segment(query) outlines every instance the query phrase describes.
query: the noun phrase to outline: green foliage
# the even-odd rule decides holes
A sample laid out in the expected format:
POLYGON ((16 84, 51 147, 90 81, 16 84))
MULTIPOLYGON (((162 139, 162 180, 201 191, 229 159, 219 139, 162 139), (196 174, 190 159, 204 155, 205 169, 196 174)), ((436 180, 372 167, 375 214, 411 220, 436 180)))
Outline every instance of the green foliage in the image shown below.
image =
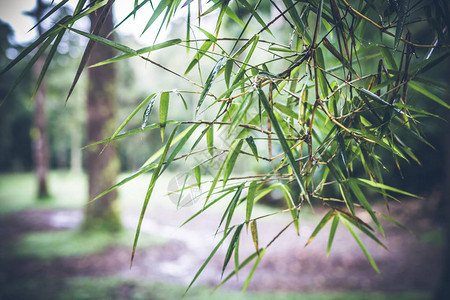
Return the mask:
MULTIPOLYGON (((138 50, 98 35, 99 27, 89 34, 70 27, 74 22, 100 7, 112 5, 114 1, 99 1, 89 8, 82 1, 73 16, 67 16, 28 47, 3 70, 2 74, 9 70, 41 43, 47 48, 59 41, 59 33, 67 29, 90 39, 77 72, 70 94, 84 67, 94 42, 101 43, 120 51, 119 57, 101 63, 109 63, 132 57, 138 57, 175 76, 192 84, 192 91, 160 91, 159 124, 146 125, 154 103, 153 93, 141 103, 109 138, 96 143, 102 143, 160 128, 162 140, 166 129, 172 133, 164 145, 149 157, 138 172, 105 192, 111 191, 126 182, 152 169, 152 176, 145 196, 133 247, 132 261, 139 237, 141 224, 158 180, 165 171, 180 160, 189 165, 197 180, 197 185, 183 185, 181 191, 204 185, 208 163, 216 163, 212 181, 202 196, 206 198, 204 205, 193 218, 219 202, 228 202, 216 232, 224 225, 223 236, 191 282, 190 287, 222 244, 229 244, 223 267, 224 272, 235 252, 235 269, 224 278, 225 282, 252 261, 253 266, 243 288, 247 287, 266 249, 291 225, 299 232, 303 206, 319 203, 329 209, 312 234, 308 243, 332 220, 327 254, 331 248, 336 228, 341 222, 348 229, 375 270, 380 271, 355 230, 359 230, 382 247, 386 248, 376 235, 385 233, 379 221, 380 213, 373 209, 368 193, 394 199, 399 195, 415 196, 385 183, 385 172, 395 170, 405 163, 410 164, 419 162, 409 141, 413 139, 429 145, 422 131, 421 122, 438 116, 426 108, 428 103, 439 105, 442 110, 450 107, 434 90, 432 85, 422 85, 430 70, 448 61, 448 31, 444 29, 450 14, 445 10, 437 16, 433 12, 442 11, 440 1, 400 1, 376 8, 371 1, 322 0, 301 2, 284 0, 280 9, 269 17, 257 10, 261 1, 237 1, 241 6, 225 1, 212 1, 199 16, 198 29, 187 28, 187 32, 206 37, 189 40, 174 39, 138 50), (252 207, 262 196, 277 189, 284 195, 287 207, 277 213, 291 213, 292 221, 266 245, 260 246, 256 223, 271 215, 252 216, 252 207), (180 46, 195 48, 194 55, 186 58, 187 66, 170 69, 142 55, 146 52, 180 46), (191 119, 170 120, 169 107, 176 102, 169 98, 170 93, 198 95, 198 100, 190 107, 191 119), (243 260, 239 258, 239 242, 244 224, 250 224, 256 252, 243 260), (233 176, 246 157, 253 157, 264 174, 250 173, 243 177, 233 176), (149 100, 143 126, 123 132, 124 128, 149 100), (225 20, 231 20, 240 27, 238 33, 224 34, 225 20), (377 230, 357 216, 362 211, 368 213, 377 230), (243 202, 247 208, 244 220, 235 213, 243 202), (200 82, 203 73, 209 74, 204 83, 197 83, 194 73, 198 67, 200 82), (415 101, 410 100, 411 89, 425 97, 415 101), (214 137, 223 128, 221 136, 226 145, 219 145, 214 137), (201 25, 200 20, 211 17, 208 24, 201 25), (431 33, 436 36, 435 40, 427 40, 431 33), (184 131, 177 135, 177 130, 187 127, 184 131), (247 13, 237 13, 237 7, 247 13), (422 31, 428 32, 425 40, 422 31)), ((192 1, 160 1, 149 18, 144 32, 161 20, 157 38, 165 24, 169 27, 178 11, 194 9, 192 1)), ((127 16, 139 13, 144 1, 127 16)), ((25 68, 33 63, 39 50, 25 68)))

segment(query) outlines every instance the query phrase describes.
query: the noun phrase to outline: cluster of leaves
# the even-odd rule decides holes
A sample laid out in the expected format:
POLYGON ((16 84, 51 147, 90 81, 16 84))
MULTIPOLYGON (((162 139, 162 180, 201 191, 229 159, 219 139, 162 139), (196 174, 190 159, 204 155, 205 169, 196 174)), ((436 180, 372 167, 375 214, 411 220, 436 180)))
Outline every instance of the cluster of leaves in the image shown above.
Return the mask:
MULTIPOLYGON (((319 0, 295 1, 291 0, 271 1, 272 15, 270 19, 258 9, 262 1, 235 0, 212 0, 204 12, 198 0, 198 29, 207 39, 191 39, 191 11, 194 1, 163 0, 154 6, 150 0, 135 1, 135 7, 125 19, 132 17, 145 5, 152 5, 153 11, 144 32, 162 18, 160 30, 171 22, 178 11, 187 10, 186 40, 174 39, 136 50, 98 35, 101 21, 91 34, 70 27, 75 21, 103 7, 102 15, 108 12, 114 1, 97 1, 87 4, 80 0, 73 15, 64 18, 22 52, 2 73, 9 69, 41 45, 23 72, 28 71, 39 55, 49 48, 48 58, 38 82, 38 86, 65 31, 71 30, 90 39, 74 81, 74 85, 86 64, 93 42, 102 43, 121 52, 116 57, 97 63, 95 67, 133 57, 139 57, 193 84, 194 90, 188 92, 198 95, 195 115, 209 103, 207 110, 217 109, 212 120, 177 121, 168 119, 171 96, 179 95, 187 108, 182 93, 177 90, 157 92, 145 98, 110 137, 94 144, 106 143, 145 131, 160 129, 163 141, 167 127, 172 130, 163 147, 151 156, 138 171, 101 194, 96 199, 142 174, 153 171, 142 209, 133 248, 137 245, 142 221, 158 179, 171 164, 178 160, 199 155, 206 158, 192 166, 198 186, 206 186, 207 190, 199 195, 204 201, 203 208, 186 223, 220 201, 229 201, 217 229, 224 234, 192 281, 190 287, 222 244, 229 241, 223 267, 224 272, 234 253, 234 269, 223 281, 221 285, 254 260, 254 265, 244 285, 245 289, 267 248, 291 225, 299 233, 299 218, 302 207, 316 201, 329 209, 308 239, 309 244, 324 226, 331 220, 328 248, 329 254, 339 222, 346 226, 376 271, 378 267, 363 244, 355 229, 385 248, 372 227, 357 216, 358 211, 367 211, 380 234, 385 235, 379 217, 397 223, 392 218, 373 209, 364 191, 371 190, 388 199, 396 200, 395 195, 415 196, 383 183, 383 170, 388 168, 380 159, 380 152, 389 153, 397 166, 399 161, 417 161, 416 157, 401 135, 408 135, 428 144, 420 129, 420 117, 438 117, 409 102, 407 97, 409 87, 423 95, 425 101, 433 100, 449 110, 449 105, 433 93, 432 88, 446 88, 423 77, 423 73, 444 62, 449 56, 447 37, 448 8, 446 1, 389 1, 380 8, 373 1, 319 0), (279 212, 292 214, 292 220, 266 247, 259 244, 257 223, 267 216, 253 216, 253 206, 258 200, 275 189, 282 191, 288 208, 279 212), (155 62, 145 55, 155 50, 182 46, 196 50, 183 75, 155 62), (237 161, 246 156, 254 157, 258 162, 269 166, 271 172, 243 177, 231 177, 237 161), (250 227, 256 251, 242 261, 239 256, 239 240, 244 225, 250 227), (435 34, 426 44, 419 44, 409 29, 417 23, 428 25, 435 34), (204 83, 197 83, 189 77, 197 65, 201 71, 205 59, 215 63, 204 83), (228 19, 242 26, 241 33, 229 37, 220 37, 222 24, 228 19), (221 150, 214 142, 215 132, 225 127, 230 144, 221 150), (122 132, 128 122, 146 107, 142 127, 122 132), (209 162, 218 160, 222 163, 211 181, 201 173, 209 162), (159 123, 147 124, 154 104, 159 99, 159 123), (216 13, 213 31, 201 26, 200 19, 216 13), (238 206, 246 206, 246 217, 235 224, 234 213, 238 206), (338 192, 330 198, 325 192, 330 186, 338 192), (289 43, 284 43, 283 38, 286 32, 291 32, 289 43), (284 23, 280 34, 275 27, 278 21, 284 23), (427 7, 427 14, 421 14, 423 7, 427 7), (220 95, 211 91, 221 89, 220 95), (238 9, 247 13, 236 14, 238 9)), ((184 184, 180 191, 195 187, 184 184)), ((49 14, 68 1, 59 3, 49 14)))

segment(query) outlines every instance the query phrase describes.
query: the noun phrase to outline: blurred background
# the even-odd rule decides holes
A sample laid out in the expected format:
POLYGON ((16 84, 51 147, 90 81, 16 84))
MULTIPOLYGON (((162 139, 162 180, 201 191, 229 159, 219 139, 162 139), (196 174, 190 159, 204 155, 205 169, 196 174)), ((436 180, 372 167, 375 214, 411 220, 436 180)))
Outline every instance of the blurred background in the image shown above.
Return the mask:
MULTIPOLYGON (((89 155, 97 159, 111 154, 99 154, 102 148, 90 152, 81 148, 92 142, 89 126, 89 87, 94 80, 90 72, 85 69, 69 101, 65 101, 87 41, 76 33, 67 33, 63 38, 33 104, 30 100, 38 75, 32 71, 24 73, 21 82, 0 108, 0 299, 181 299, 185 289, 218 241, 213 235, 226 205, 219 205, 180 228, 186 220, 202 208, 203 202, 195 191, 183 196, 181 207, 177 207, 178 194, 169 194, 182 186, 187 168, 179 163, 159 180, 147 212, 133 265, 130 270, 130 260, 134 234, 150 176, 145 174, 120 187, 112 208, 86 203, 100 192, 90 190, 92 165, 89 155), (109 220, 91 227, 90 217, 109 220)), ((432 118, 424 119, 423 126, 424 133, 433 148, 417 140, 409 141, 421 165, 414 162, 401 164, 402 174, 395 167, 386 176, 385 183, 419 195, 424 199, 402 199, 402 204, 392 203, 390 214, 408 229, 384 222, 386 237, 381 238, 390 250, 385 250, 366 238, 362 238, 381 270, 381 275, 373 270, 358 245, 341 226, 338 230, 330 257, 326 255, 328 237, 326 227, 308 247, 303 247, 325 211, 319 204, 302 212, 299 238, 293 230, 287 231, 267 252, 256 272, 246 294, 239 293, 250 270, 244 270, 213 294, 212 289, 220 282, 226 247, 222 247, 198 279, 195 286, 185 297, 189 299, 360 299, 430 299, 441 277, 444 246, 442 203, 445 174, 445 137, 448 133, 445 115, 437 104, 427 101, 426 108, 444 119, 432 118)), ((185 109, 180 97, 172 96, 169 119, 190 120, 199 95, 182 92, 193 89, 190 83, 166 73, 154 65, 133 57, 114 64, 114 124, 101 133, 101 139, 110 136, 131 111, 151 93, 178 90, 189 108, 185 109)), ((2 68, 18 55, 39 33, 53 26, 54 18, 42 23, 35 30, 27 32, 49 9, 48 3, 34 0, 12 1, 0 0, 0 64, 2 68)), ((111 145, 119 178, 96 184, 103 190, 138 170, 153 153, 162 147, 160 132, 156 130, 131 136, 111 145)), ((143 11, 136 16, 136 20, 125 23, 114 34, 114 39, 136 49, 153 44, 156 30, 139 35, 147 21, 143 11)), ((150 58, 168 68, 184 70, 186 65, 186 48, 177 46, 150 53, 150 58)), ((261 243, 267 243, 290 221, 290 215, 281 214, 260 223, 261 243)), ((282 194, 272 193, 262 199, 255 209, 261 215, 278 211, 283 207, 282 194)), ((0 85, 0 100, 5 97, 27 64, 22 62, 1 78, 0 85)), ((186 14, 180 10, 177 20, 158 37, 159 42, 183 36, 177 29, 186 27, 186 14)), ((119 1, 113 12, 115 25, 133 9, 133 1, 119 1)), ((448 63, 429 71, 426 75, 445 85, 448 75, 448 63)), ((253 159, 238 165, 237 172, 264 172, 264 168, 253 159)), ((245 235, 240 244, 243 259, 253 251, 251 236, 245 235)), ((238 33, 239 26, 228 19, 222 30, 238 33)), ((424 102, 421 95, 412 90, 407 94, 411 101, 424 102)), ((376 210, 386 212, 383 199, 373 199, 376 210)), ((126 128, 140 128, 142 121, 138 116, 126 128)), ((259 8, 269 20, 271 14, 270 5, 259 8)), ((89 31, 90 25, 87 20, 78 24, 80 30, 89 31)), ((285 24, 273 26, 282 34, 289 31, 285 24)), ((435 93, 445 100, 448 91, 436 89, 435 93)), ((159 121, 158 114, 153 112, 147 124, 159 121)), ((70 13, 74 8, 69 4, 63 14, 70 13)), ((386 164, 394 164, 389 157, 385 157, 386 164)), ((368 60, 364 64, 376 64, 376 60, 368 60)), ((238 215, 245 216, 245 211, 237 211, 238 215)), ((216 140, 222 140, 218 131, 216 140)), ((208 24, 208 17, 201 20, 208 24)))

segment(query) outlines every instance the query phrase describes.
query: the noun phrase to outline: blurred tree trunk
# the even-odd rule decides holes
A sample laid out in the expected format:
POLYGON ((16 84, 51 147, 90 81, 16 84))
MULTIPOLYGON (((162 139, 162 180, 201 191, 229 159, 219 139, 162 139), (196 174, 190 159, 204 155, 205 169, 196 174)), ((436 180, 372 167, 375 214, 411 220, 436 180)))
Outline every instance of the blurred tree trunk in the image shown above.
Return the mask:
MULTIPOLYGON (((36 176, 37 174, 38 186, 37 195, 38 199, 44 199, 49 197, 47 177, 49 164, 48 134, 47 129, 45 107, 45 99, 46 95, 45 82, 43 79, 34 99, 34 114, 33 127, 31 133, 33 149, 33 153, 36 176)), ((42 0, 37 0, 35 9, 31 12, 29 14, 34 17, 36 22, 37 22, 44 16, 45 10, 49 5, 44 4, 42 0)), ((38 59, 33 67, 33 77, 35 81, 37 81, 45 61, 45 55, 41 55, 38 59)), ((41 25, 37 26, 39 35, 43 35, 43 29, 41 25)))
MULTIPOLYGON (((115 91, 116 75, 115 64, 109 64, 101 67, 89 69, 87 109, 88 116, 87 125, 87 133, 88 143, 95 142, 111 135, 114 131, 116 111, 116 95, 115 91)), ((105 147, 104 145, 88 148, 87 153, 87 169, 89 185, 89 201, 116 183, 120 165, 115 146, 111 144, 105 147)), ((111 231, 115 231, 120 230, 121 226, 120 215, 118 205, 118 196, 117 191, 113 191, 86 206, 83 229, 88 230, 95 229, 111 231)), ((112 48, 97 44, 95 44, 91 52, 89 60, 89 64, 101 61, 114 56, 115 54, 112 48)), ((107 16, 100 35, 105 37, 113 28, 112 11, 107 16)), ((103 11, 100 10, 95 13, 90 14, 91 30, 93 29, 103 11)))

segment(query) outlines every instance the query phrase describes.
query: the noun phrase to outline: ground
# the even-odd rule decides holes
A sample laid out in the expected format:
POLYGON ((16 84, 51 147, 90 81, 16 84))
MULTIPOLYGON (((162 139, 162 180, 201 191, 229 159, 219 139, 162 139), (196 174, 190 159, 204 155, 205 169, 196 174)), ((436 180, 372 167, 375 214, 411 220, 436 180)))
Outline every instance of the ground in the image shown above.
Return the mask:
MULTIPOLYGON (((139 212, 139 206, 126 208, 122 217, 126 232, 114 237, 96 234, 81 236, 77 230, 82 221, 82 207, 34 206, 26 207, 0 215, 0 299, 179 299, 199 268, 220 239, 221 232, 214 238, 215 229, 221 217, 221 208, 213 209, 180 228, 180 224, 200 207, 195 205, 177 210, 175 205, 169 201, 160 200, 153 203, 143 225, 141 243, 131 270, 130 257, 133 235, 139 212)), ((308 246, 304 246, 325 210, 319 207, 305 213, 300 223, 300 237, 293 228, 288 228, 273 245, 268 248, 248 288, 248 293, 243 295, 237 292, 241 289, 253 263, 239 272, 238 277, 230 280, 213 295, 218 299, 228 299, 228 293, 233 293, 233 298, 244 299, 263 299, 264 294, 270 299, 429 299, 439 278, 442 255, 442 234, 433 218, 436 196, 432 195, 424 200, 404 199, 402 204, 391 204, 391 215, 408 227, 413 233, 405 230, 389 222, 383 222, 387 238, 378 235, 389 251, 359 234, 379 267, 381 274, 376 274, 356 242, 341 223, 338 229, 330 256, 326 257, 328 235, 327 226, 308 246)), ((221 281, 222 265, 227 247, 220 248, 198 279, 186 299, 211 299, 210 292, 221 281)), ((261 220, 258 224, 261 246, 265 245, 289 222, 290 214, 282 214, 261 220)), ((244 233, 239 247, 241 261, 255 250, 249 233, 244 233)), ((255 216, 277 210, 272 208, 257 207, 255 216)), ((234 269, 234 263, 232 258, 224 276, 234 269)), ((376 204, 376 210, 386 210, 381 202, 376 204)))

